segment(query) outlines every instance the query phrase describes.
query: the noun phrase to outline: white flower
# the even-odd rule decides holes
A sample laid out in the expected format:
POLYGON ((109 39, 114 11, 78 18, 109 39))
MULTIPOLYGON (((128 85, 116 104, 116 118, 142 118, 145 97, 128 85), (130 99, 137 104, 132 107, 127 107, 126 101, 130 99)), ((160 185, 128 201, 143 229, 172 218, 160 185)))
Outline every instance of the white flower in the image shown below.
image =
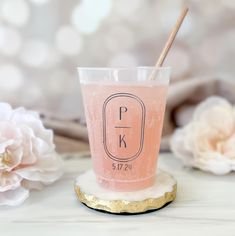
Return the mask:
POLYGON ((29 195, 29 189, 40 189, 44 186, 52 183, 62 176, 62 164, 61 160, 55 151, 55 146, 53 142, 53 134, 51 130, 45 129, 37 113, 30 111, 26 111, 24 108, 12 109, 10 105, 5 103, 0 103, 0 205, 10 205, 12 206, 21 204, 29 195))
POLYGON ((228 173, 235 170, 235 107, 230 104, 229 102, 222 98, 218 97, 210 97, 196 107, 193 118, 189 124, 182 128, 176 130, 171 140, 171 148, 173 152, 178 158, 182 159, 185 165, 198 168, 202 170, 211 172, 220 175, 228 173))

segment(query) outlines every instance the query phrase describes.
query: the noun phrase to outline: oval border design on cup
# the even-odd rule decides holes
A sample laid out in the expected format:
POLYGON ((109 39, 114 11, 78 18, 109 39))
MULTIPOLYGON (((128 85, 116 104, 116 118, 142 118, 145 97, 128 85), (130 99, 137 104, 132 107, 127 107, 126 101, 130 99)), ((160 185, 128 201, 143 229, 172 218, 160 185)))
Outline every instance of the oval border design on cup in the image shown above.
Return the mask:
POLYGON ((106 153, 112 160, 120 162, 126 162, 131 161, 135 159, 139 156, 142 151, 143 148, 144 138, 145 120, 146 110, 145 106, 143 102, 140 98, 135 95, 128 93, 115 93, 117 94, 113 94, 110 96, 104 101, 102 113, 103 123, 103 140, 104 148, 106 153), (134 99, 141 105, 142 111, 141 128, 140 143, 139 148, 135 155, 125 158, 120 158, 113 155, 109 152, 106 141, 106 107, 109 102, 114 98, 116 98, 117 97, 129 97, 134 99))

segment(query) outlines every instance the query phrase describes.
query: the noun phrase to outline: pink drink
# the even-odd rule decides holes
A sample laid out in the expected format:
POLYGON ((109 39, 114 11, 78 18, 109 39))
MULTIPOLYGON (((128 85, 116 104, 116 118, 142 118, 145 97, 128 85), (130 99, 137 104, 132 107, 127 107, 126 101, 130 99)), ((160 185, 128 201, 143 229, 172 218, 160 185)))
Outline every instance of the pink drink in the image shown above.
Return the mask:
POLYGON ((116 82, 99 82, 81 83, 86 115, 93 166, 98 181, 103 187, 117 191, 131 191, 145 188, 151 186, 155 180, 157 157, 159 150, 165 107, 168 84, 168 77, 164 83, 147 81, 138 83, 133 81, 123 82, 122 81, 116 82))

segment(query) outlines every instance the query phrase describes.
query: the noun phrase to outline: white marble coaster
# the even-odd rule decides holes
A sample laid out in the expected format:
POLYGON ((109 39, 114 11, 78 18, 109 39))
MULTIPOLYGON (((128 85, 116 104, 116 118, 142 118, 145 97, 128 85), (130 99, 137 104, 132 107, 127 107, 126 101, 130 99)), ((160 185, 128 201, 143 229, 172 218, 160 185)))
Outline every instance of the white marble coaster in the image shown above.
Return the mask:
POLYGON ((147 211, 159 209, 168 203, 174 200, 176 195, 176 187, 177 189, 176 181, 171 175, 164 171, 160 170, 157 171, 156 179, 154 185, 148 188, 141 190, 130 192, 117 192, 106 189, 102 187, 97 183, 95 175, 92 169, 77 177, 75 184, 75 190, 77 194, 80 201, 89 207, 97 210, 101 210, 106 211, 112 213, 142 213, 147 211))

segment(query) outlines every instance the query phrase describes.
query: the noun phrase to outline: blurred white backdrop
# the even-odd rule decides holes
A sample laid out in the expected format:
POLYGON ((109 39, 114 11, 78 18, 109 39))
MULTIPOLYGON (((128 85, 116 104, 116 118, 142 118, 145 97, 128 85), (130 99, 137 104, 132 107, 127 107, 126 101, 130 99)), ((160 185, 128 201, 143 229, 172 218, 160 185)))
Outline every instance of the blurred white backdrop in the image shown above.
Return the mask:
POLYGON ((173 67, 172 80, 178 80, 194 76, 220 73, 233 77, 235 73, 234 59, 235 55, 235 31, 234 27, 235 17, 235 0, 173 0, 65 0, 0 0, 0 99, 11 103, 16 106, 23 105, 29 108, 52 111, 56 114, 66 116, 80 116, 82 112, 82 105, 76 69, 77 66, 134 66, 153 65, 162 48, 171 29, 174 25, 182 6, 187 5, 191 8, 185 21, 165 64, 173 67))

